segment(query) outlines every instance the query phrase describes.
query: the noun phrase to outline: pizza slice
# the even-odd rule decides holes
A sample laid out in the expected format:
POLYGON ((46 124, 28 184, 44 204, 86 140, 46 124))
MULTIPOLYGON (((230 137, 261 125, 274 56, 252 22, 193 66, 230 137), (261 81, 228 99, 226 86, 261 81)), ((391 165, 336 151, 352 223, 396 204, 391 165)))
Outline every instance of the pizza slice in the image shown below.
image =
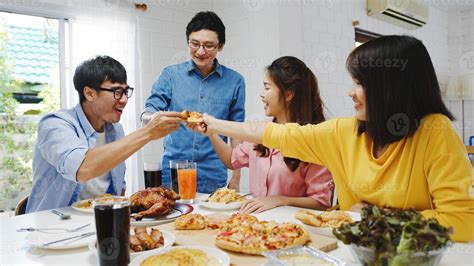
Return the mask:
POLYGON ((198 112, 191 112, 187 110, 183 110, 181 113, 181 118, 187 122, 190 123, 199 123, 203 122, 202 114, 198 112))
POLYGON ((209 223, 209 219, 206 217, 200 214, 187 214, 180 217, 175 220, 175 228, 179 230, 201 230, 206 228, 206 227, 209 223))
POLYGON ((338 227, 342 224, 347 223, 353 222, 352 218, 344 211, 338 211, 324 212, 320 214, 305 210, 300 210, 295 214, 295 218, 296 218, 306 224, 317 227, 329 227, 333 228, 338 227))

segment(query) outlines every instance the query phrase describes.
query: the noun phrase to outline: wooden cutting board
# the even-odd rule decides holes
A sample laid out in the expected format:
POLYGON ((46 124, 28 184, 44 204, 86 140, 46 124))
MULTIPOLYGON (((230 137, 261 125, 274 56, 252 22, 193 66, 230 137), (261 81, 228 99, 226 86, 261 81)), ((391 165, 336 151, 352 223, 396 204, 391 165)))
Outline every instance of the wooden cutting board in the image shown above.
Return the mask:
MULTIPOLYGON (((157 226, 155 226, 161 230, 165 230, 175 234, 176 238, 175 245, 182 246, 202 246, 211 247, 221 249, 215 245, 215 237, 218 231, 219 230, 212 230, 208 229, 202 230, 176 230, 174 226, 174 222, 157 226)), ((249 255, 224 250, 230 257, 231 261, 231 265, 261 265, 267 261, 266 257, 255 255, 249 255)), ((308 245, 326 252, 333 250, 337 248, 337 240, 329 237, 313 234, 310 233, 311 241, 308 245)))

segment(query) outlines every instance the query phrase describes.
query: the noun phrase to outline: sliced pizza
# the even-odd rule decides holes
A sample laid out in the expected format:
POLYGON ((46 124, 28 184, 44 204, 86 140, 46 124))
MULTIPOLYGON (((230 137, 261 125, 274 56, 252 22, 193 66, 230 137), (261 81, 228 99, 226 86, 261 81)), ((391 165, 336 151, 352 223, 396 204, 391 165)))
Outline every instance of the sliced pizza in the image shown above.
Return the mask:
POLYGON ((209 222, 208 218, 200 214, 187 214, 180 217, 175 220, 175 228, 181 230, 200 230, 205 229, 209 222))
POLYGON ((223 249, 247 254, 260 255, 265 251, 292 247, 306 244, 310 239, 309 234, 304 228, 299 225, 292 223, 281 223, 261 221, 254 217, 249 215, 234 215, 225 224, 228 226, 222 227, 216 238, 216 245, 223 249))
POLYGON ((344 211, 338 211, 324 212, 320 214, 305 210, 300 210, 295 214, 295 218, 296 218, 306 224, 317 227, 329 227, 333 228, 338 227, 342 224, 347 223, 353 222, 352 218, 344 211))

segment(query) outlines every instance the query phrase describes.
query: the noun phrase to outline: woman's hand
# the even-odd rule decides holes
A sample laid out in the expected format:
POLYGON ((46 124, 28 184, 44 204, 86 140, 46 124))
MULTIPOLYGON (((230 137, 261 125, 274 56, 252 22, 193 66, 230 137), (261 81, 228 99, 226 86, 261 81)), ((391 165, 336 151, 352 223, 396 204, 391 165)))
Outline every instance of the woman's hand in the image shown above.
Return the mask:
POLYGON ((282 198, 279 196, 269 196, 267 197, 261 197, 248 200, 243 204, 239 211, 239 212, 246 213, 258 213, 283 205, 282 198))
POLYGON ((193 123, 185 122, 186 127, 187 127, 194 131, 209 137, 214 134, 217 133, 212 130, 212 126, 208 126, 213 124, 216 119, 212 116, 207 114, 208 113, 204 113, 202 117, 203 118, 203 122, 199 123, 193 123))
POLYGON ((202 117, 203 119, 203 123, 205 128, 205 132, 208 136, 213 134, 217 134, 218 132, 216 131, 217 125, 217 119, 216 118, 206 113, 204 113, 202 117))
POLYGON ((349 211, 361 213, 361 211, 364 207, 368 205, 368 204, 364 202, 360 202, 355 204, 349 209, 349 211))

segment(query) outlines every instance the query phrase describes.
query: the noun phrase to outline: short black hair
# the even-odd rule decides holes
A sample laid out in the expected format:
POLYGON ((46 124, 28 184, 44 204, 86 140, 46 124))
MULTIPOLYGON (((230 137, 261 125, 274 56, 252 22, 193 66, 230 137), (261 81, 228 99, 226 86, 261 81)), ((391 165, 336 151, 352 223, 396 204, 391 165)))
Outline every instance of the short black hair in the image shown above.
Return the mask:
POLYGON ((196 14, 191 20, 188 24, 186 28, 186 33, 187 41, 189 41, 189 35, 194 32, 202 30, 208 30, 216 32, 218 36, 218 40, 220 45, 225 44, 226 39, 225 36, 225 27, 223 23, 216 13, 209 11, 204 11, 196 14))
POLYGON ((97 56, 82 63, 76 68, 75 73, 73 78, 74 86, 78 93, 80 101, 81 102, 85 101, 85 97, 83 91, 86 86, 97 90, 103 82, 108 81, 115 83, 127 83, 127 76, 126 71, 122 64, 116 60, 109 56, 102 55, 104 56, 97 56))
POLYGON ((374 148, 381 148, 386 145, 413 135, 419 126, 422 118, 430 114, 442 114, 453 120, 453 116, 442 100, 440 88, 432 61, 426 48, 420 40, 410 36, 404 36, 393 35, 380 37, 365 43, 353 50, 347 59, 346 64, 348 71, 353 78, 359 81, 365 92, 366 104, 366 121, 359 121, 358 133, 366 132, 372 137, 374 148))

